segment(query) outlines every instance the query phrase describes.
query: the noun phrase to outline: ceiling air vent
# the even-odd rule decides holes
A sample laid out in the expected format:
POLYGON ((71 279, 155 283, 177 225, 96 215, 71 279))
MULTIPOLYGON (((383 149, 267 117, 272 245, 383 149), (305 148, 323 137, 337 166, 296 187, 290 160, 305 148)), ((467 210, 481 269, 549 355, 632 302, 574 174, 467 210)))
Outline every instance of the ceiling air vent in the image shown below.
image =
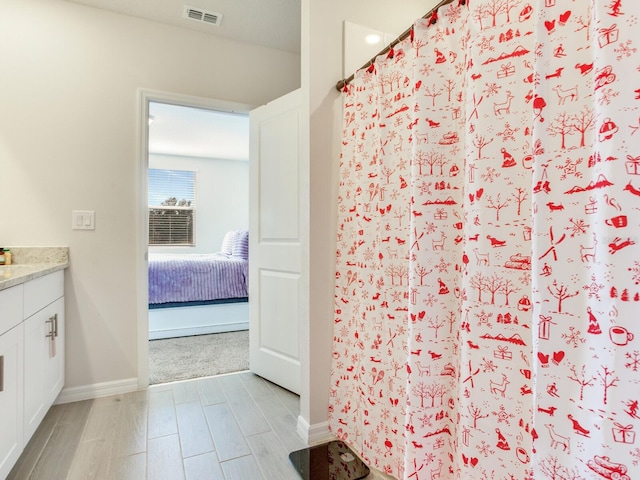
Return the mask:
POLYGON ((192 19, 193 20, 210 24, 215 26, 219 26, 222 20, 223 15, 218 13, 213 12, 186 5, 184 7, 184 18, 192 19))

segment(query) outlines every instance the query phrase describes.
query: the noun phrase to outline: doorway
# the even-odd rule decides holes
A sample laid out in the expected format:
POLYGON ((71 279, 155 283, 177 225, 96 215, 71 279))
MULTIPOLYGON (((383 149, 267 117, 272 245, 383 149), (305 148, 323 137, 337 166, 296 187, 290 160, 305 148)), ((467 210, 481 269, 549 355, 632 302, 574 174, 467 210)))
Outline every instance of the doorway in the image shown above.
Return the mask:
MULTIPOLYGON (((151 129, 161 125, 160 117, 172 109, 182 115, 191 114, 191 120, 213 114, 224 116, 226 124, 230 124, 239 118, 246 117, 251 109, 249 105, 238 104, 202 98, 148 91, 140 91, 140 154, 138 172, 138 210, 137 214, 139 261, 137 268, 139 273, 138 287, 142 293, 138 300, 138 346, 139 388, 149 386, 149 335, 150 321, 148 296, 149 288, 149 275, 148 264, 149 256, 156 247, 149 247, 149 199, 148 176, 149 170, 155 166, 167 167, 172 162, 182 159, 184 168, 190 162, 189 168, 202 178, 206 164, 202 163, 207 154, 195 147, 188 151, 178 151, 176 145, 154 146, 151 142, 152 138, 151 129)), ((191 239, 191 245, 163 246, 174 252, 187 252, 203 254, 220 250, 221 244, 220 233, 216 234, 203 223, 202 229, 203 237, 191 239)), ((196 122, 182 132, 184 139, 202 134, 196 122)), ((189 315, 189 309, 199 311, 209 308, 205 305, 197 306, 184 306, 181 316, 189 315)), ((199 213, 196 199, 196 212, 193 216, 196 233, 200 230, 200 216, 204 211, 199 213)), ((225 162, 241 162, 239 158, 231 158, 225 162)), ((246 166, 248 176, 248 160, 246 166)), ((189 121, 183 118, 183 123, 189 121)), ((229 131, 223 134, 229 136, 229 131)), ((187 204, 189 199, 184 199, 187 204)), ((164 205, 171 207, 175 205, 164 205)))

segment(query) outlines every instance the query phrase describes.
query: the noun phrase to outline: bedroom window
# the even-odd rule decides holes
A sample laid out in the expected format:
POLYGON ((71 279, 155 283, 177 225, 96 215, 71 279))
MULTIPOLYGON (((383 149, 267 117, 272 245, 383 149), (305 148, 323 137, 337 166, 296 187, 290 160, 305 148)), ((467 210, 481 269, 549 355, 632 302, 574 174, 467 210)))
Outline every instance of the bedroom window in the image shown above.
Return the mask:
POLYGON ((194 246, 195 196, 195 172, 191 171, 154 169, 148 169, 148 176, 149 238, 149 246, 194 246))

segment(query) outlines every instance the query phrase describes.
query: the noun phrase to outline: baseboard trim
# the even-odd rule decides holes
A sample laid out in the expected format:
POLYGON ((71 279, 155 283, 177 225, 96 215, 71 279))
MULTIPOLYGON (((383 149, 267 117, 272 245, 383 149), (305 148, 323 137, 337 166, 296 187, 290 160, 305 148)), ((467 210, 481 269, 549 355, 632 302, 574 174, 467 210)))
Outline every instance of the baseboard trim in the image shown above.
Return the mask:
POLYGON ((92 399, 111 395, 127 393, 139 390, 137 378, 131 378, 122 380, 94 384, 68 388, 63 389, 53 404, 61 404, 92 399))
POLYGON ((228 323, 213 325, 182 328, 168 329, 149 331, 149 340, 154 340, 165 339, 189 336, 231 332, 249 330, 249 322, 241 322, 239 323, 228 323))
POLYGON ((309 425, 307 421, 300 415, 297 422, 297 433, 307 445, 311 446, 331 441, 336 439, 329 429, 328 422, 324 422, 312 425, 309 425))

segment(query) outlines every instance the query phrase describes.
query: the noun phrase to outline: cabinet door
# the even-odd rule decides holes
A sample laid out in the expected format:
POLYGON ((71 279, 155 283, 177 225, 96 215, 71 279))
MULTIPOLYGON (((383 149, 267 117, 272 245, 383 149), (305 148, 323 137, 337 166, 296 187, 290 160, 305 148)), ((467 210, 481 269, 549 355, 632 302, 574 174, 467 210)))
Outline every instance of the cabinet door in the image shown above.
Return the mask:
POLYGON ((24 327, 24 435, 25 443, 30 439, 61 389, 64 381, 64 299, 60 298, 25 320, 24 327))
POLYGON ((0 336, 0 465, 0 478, 6 478, 12 467, 20 456, 24 444, 23 437, 22 409, 23 397, 22 371, 23 365, 22 361, 23 357, 22 347, 23 343, 23 332, 22 325, 19 325, 0 336))

